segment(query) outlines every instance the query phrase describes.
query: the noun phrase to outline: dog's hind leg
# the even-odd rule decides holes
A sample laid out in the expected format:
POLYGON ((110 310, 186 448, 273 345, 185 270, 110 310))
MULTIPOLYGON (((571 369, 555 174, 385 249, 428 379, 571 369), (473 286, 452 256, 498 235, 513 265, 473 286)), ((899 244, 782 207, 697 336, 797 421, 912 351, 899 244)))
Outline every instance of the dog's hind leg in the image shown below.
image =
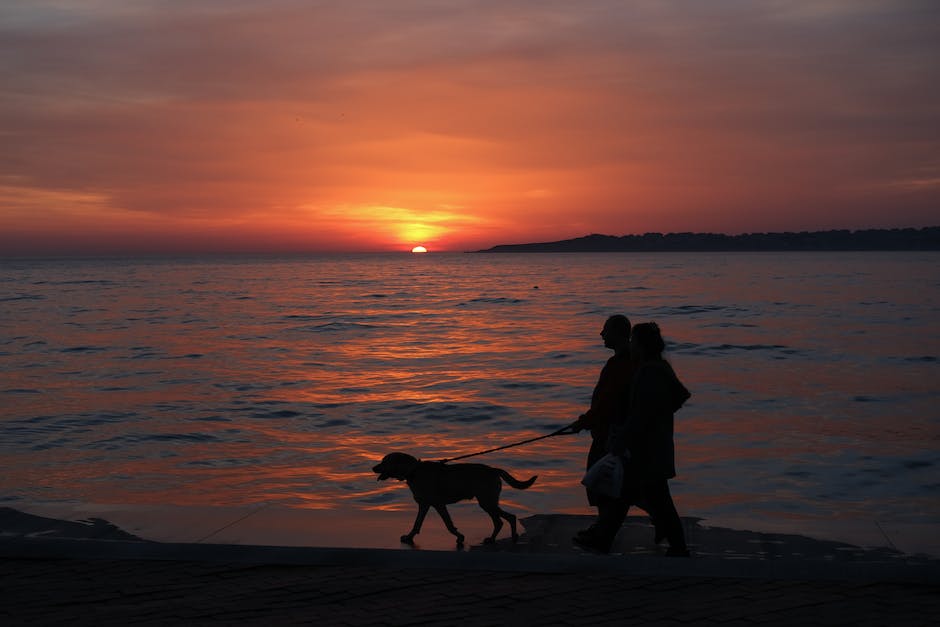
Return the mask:
POLYGON ((484 543, 489 544, 494 543, 499 532, 503 525, 502 519, 504 519, 510 524, 512 542, 517 542, 519 538, 516 525, 517 517, 514 515, 500 508, 498 504, 486 503, 487 504, 480 503, 481 507, 489 514, 494 524, 494 529, 492 535, 484 540, 484 543))
POLYGON ((414 545, 414 537, 419 533, 429 509, 429 505, 425 504, 419 504, 417 516, 412 529, 408 534, 401 536, 400 540, 404 543, 411 545, 414 545))
POLYGON ((517 519, 515 515, 509 513, 504 510, 500 510, 501 515, 509 522, 511 530, 511 535, 513 542, 517 542, 519 538, 517 531, 516 522, 517 519))
POLYGON ((465 539, 464 535, 459 532, 453 522, 445 505, 434 505, 436 510, 442 519, 448 531, 455 536, 458 547, 463 545, 465 539))
POLYGON ((478 497, 478 502, 480 506, 492 519, 494 528, 491 536, 484 539, 484 544, 490 544, 495 543, 497 536, 503 525, 501 518, 505 518, 510 521, 512 529, 513 539, 517 539, 515 528, 515 517, 501 509, 497 502, 492 502, 488 500, 481 501, 478 497))

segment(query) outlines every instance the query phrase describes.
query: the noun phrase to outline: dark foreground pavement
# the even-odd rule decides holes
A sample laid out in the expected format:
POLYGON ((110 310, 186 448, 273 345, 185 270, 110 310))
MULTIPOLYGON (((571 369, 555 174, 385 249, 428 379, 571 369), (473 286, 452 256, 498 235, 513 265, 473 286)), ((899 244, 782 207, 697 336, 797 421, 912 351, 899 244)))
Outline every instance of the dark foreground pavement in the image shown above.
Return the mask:
POLYGON ((24 543, 0 546, 6 557, 0 561, 0 625, 316 624, 321 625, 676 625, 680 624, 773 625, 935 625, 940 617, 940 588, 935 581, 880 580, 873 576, 793 578, 778 570, 738 569, 708 559, 587 555, 552 557, 505 553, 459 553, 367 550, 284 550, 259 547, 154 546, 140 553, 100 541, 83 541, 73 550, 58 542, 24 543))
POLYGON ((4 528, 0 528, 0 625, 291 625, 645 625, 940 625, 940 562, 929 556, 910 556, 894 550, 874 550, 794 536, 756 534, 687 524, 695 558, 666 558, 649 541, 649 526, 638 522, 623 528, 619 555, 594 555, 573 550, 566 540, 581 520, 564 517, 527 518, 528 535, 518 545, 505 541, 491 547, 472 546, 466 551, 280 547, 249 545, 151 542, 131 536, 99 519, 85 525, 34 517, 7 509, 4 528))

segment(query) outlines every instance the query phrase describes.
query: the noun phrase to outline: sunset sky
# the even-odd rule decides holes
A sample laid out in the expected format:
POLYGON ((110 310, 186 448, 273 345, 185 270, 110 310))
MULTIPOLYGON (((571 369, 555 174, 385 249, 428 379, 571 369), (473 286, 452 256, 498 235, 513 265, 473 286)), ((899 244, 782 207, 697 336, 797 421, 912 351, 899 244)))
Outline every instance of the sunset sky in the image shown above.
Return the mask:
POLYGON ((404 251, 422 243, 432 251, 480 249, 497 244, 556 240, 585 235, 688 231, 723 233, 940 226, 940 3, 935 0, 581 0, 188 0, 3 0, 0 11, 0 254, 210 251, 404 251))

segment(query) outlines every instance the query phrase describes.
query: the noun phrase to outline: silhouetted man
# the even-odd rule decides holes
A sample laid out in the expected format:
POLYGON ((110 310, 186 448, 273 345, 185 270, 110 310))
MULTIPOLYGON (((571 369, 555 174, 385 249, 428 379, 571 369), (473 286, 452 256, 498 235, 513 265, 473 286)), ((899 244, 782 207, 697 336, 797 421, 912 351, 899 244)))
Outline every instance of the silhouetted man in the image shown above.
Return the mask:
MULTIPOLYGON (((631 324, 627 316, 616 314, 607 319, 600 334, 606 347, 614 351, 614 355, 610 357, 602 369, 592 395, 590 408, 569 426, 576 431, 590 429, 592 441, 587 458, 588 469, 608 452, 608 441, 612 424, 621 421, 629 398, 630 383, 633 377, 633 369, 629 351, 631 324)), ((598 508, 599 514, 612 499, 588 489, 587 496, 589 504, 598 508)), ((590 528, 580 531, 579 536, 590 535, 596 526, 592 524, 590 528)))

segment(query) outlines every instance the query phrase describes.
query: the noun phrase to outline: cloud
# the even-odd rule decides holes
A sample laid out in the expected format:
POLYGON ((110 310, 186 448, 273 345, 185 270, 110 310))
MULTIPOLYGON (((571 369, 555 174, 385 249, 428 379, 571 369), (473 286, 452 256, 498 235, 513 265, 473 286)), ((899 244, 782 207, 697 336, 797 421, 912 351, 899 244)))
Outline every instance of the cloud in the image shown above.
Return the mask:
MULTIPOLYGON (((482 235, 485 224, 510 228, 509 214, 519 215, 519 232, 534 222, 562 237, 594 220, 592 230, 765 230, 777 226, 880 226, 892 221, 929 220, 922 209, 938 200, 936 185, 908 184, 899 201, 900 182, 932 180, 940 138, 940 6, 932 2, 837 1, 813 2, 559 1, 429 0, 317 2, 8 2, 0 6, 0 175, 58 199, 90 194, 115 211, 187 221, 229 218, 253 225, 287 223, 301 213, 312 226, 342 230, 331 207, 398 207, 425 214, 443 205, 460 205, 478 221, 462 229, 482 235), (890 202, 892 215, 878 214, 890 202)), ((10 195, 0 220, 10 220, 10 195)))

